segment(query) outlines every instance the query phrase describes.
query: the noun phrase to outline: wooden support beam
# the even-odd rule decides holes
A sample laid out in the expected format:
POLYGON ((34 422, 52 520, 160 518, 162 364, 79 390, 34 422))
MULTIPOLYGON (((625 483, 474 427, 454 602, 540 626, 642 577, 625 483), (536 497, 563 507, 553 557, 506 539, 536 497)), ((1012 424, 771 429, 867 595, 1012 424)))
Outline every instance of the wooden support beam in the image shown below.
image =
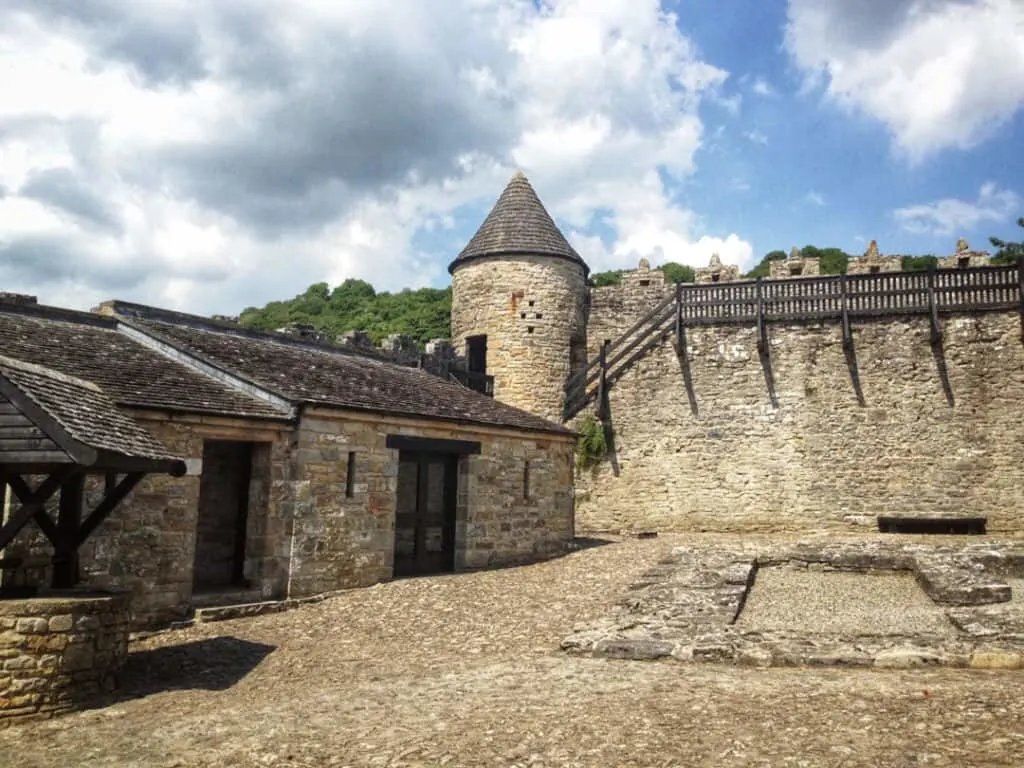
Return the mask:
POLYGON ((935 288, 936 270, 934 266, 928 272, 928 301, 931 335, 930 333, 931 344, 936 345, 942 343, 942 329, 939 319, 935 288))
POLYGON ((85 476, 81 474, 69 478, 61 487, 57 527, 58 539, 55 546, 52 586, 57 589, 67 589, 75 586, 79 578, 79 572, 77 552, 78 546, 78 531, 80 527, 84 503, 84 488, 85 476))
POLYGON ((765 320, 765 307, 763 278, 758 277, 756 283, 756 321, 758 350, 762 355, 770 353, 768 338, 767 327, 765 320))
MULTIPOLYGON (((35 512, 32 518, 37 525, 54 547, 57 548, 59 535, 55 525, 44 507, 40 507, 35 512)), ((17 498, 24 504, 31 498, 33 493, 27 484, 21 476, 16 475, 9 478, 8 483, 17 498)))
POLYGON ((141 480, 145 477, 145 473, 138 472, 125 475, 112 490, 106 493, 103 499, 82 523, 77 532, 75 547, 79 547, 131 492, 141 480))
POLYGON ((598 404, 597 407, 597 415, 599 420, 603 421, 606 415, 607 389, 607 373, 608 369, 607 354, 610 345, 607 339, 602 344, 599 356, 598 404))
POLYGON ((23 489, 27 491, 26 498, 21 498, 17 491, 17 485, 13 482, 15 475, 9 478, 8 483, 19 497, 22 505, 18 511, 14 513, 0 530, 0 549, 6 547, 33 517, 40 512, 45 513, 45 504, 60 487, 67 478, 74 474, 77 468, 72 466, 56 470, 50 475, 34 491, 28 490, 27 483, 22 485, 23 489))
POLYGON ((1017 266, 1017 278, 1019 305, 1021 342, 1024 342, 1024 256, 1018 257, 1017 266))
POLYGON ((677 353, 681 355, 685 354, 685 348, 682 306, 682 284, 677 282, 675 292, 676 296, 675 319, 675 334, 677 353))
POLYGON ((770 343, 765 316, 765 304, 763 278, 758 278, 756 285, 756 303, 757 333, 758 337, 757 344, 761 364, 772 407, 777 409, 778 403, 773 374, 770 343))
POLYGON ((845 273, 840 275, 839 285, 840 289, 841 316, 842 332, 842 343, 844 349, 851 349, 853 344, 852 331, 849 314, 849 300, 848 291, 847 276, 845 273))

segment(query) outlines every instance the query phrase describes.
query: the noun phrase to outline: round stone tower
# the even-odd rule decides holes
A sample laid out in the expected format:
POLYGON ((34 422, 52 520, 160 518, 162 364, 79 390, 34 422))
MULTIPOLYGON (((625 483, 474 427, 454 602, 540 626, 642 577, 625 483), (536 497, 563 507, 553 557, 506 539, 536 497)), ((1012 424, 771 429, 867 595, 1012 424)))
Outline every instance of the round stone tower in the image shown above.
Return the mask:
POLYGON ((561 423, 565 383, 570 374, 586 364, 586 277, 590 269, 562 235, 521 170, 516 172, 479 229, 448 269, 452 276, 451 334, 456 351, 465 354, 470 371, 493 376, 495 399, 561 423))

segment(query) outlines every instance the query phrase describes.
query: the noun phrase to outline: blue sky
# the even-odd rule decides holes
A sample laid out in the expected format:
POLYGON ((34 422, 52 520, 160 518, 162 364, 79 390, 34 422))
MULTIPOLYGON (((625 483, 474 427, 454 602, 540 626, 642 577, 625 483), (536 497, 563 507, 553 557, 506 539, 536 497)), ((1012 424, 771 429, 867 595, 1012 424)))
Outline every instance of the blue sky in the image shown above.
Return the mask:
POLYGON ((862 252, 873 237, 884 253, 951 253, 959 236, 984 249, 990 235, 1021 239, 1014 219, 1024 214, 1024 4, 1016 0, 552 0, 344 0, 285 0, 215 4, 189 0, 85 0, 9 0, 0 7, 0 241, 0 290, 35 293, 45 302, 83 308, 113 297, 205 313, 227 313, 299 293, 314 282, 361 278, 384 290, 448 284, 447 265, 469 239, 516 168, 524 170, 567 236, 595 270, 635 266, 639 259, 705 264, 713 252, 748 269, 768 250, 811 244, 862 252))

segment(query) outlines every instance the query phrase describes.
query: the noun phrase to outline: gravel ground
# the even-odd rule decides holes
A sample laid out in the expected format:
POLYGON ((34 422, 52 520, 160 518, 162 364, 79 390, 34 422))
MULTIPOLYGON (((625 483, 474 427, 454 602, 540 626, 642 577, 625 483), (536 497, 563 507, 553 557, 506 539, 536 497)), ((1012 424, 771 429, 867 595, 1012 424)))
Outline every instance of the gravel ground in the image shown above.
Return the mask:
POLYGON ((591 547, 555 561, 522 568, 400 581, 352 592, 284 614, 205 625, 154 637, 133 646, 120 701, 99 709, 0 731, 0 766, 304 766, 598 766, 606 768, 637 766, 1019 766, 1024 752, 1024 673, 940 669, 893 671, 825 669, 753 669, 729 666, 617 661, 569 656, 557 648, 574 624, 604 615, 637 576, 683 539, 664 537, 591 547))
POLYGON ((957 633, 940 608, 925 594, 911 573, 853 573, 812 571, 783 567, 760 568, 736 625, 744 629, 761 631, 782 630, 819 633, 824 632, 856 634, 913 634, 925 632, 952 637, 957 633))

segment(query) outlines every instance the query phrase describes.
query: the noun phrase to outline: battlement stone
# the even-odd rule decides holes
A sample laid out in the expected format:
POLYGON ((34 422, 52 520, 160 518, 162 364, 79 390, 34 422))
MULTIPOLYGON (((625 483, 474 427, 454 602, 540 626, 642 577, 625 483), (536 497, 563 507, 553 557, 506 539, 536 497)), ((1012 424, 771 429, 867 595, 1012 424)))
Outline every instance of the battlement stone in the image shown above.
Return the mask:
POLYGON ((895 272, 902 270, 902 259, 898 256, 888 256, 880 254, 876 240, 872 239, 869 244, 863 256, 850 260, 847 269, 847 274, 864 274, 895 272))
POLYGON ((804 257, 799 249, 794 247, 787 258, 783 260, 769 261, 770 278, 775 279, 786 278, 820 276, 820 259, 816 257, 804 257))
POLYGON ((961 238, 957 241, 956 254, 938 259, 938 269, 949 269, 979 267, 989 265, 990 252, 986 251, 976 251, 971 249, 965 239, 961 238))
POLYGON ((738 265, 723 265, 720 257, 718 253, 713 253, 708 266, 695 268, 695 283, 703 283, 734 282, 740 280, 740 273, 738 265))

